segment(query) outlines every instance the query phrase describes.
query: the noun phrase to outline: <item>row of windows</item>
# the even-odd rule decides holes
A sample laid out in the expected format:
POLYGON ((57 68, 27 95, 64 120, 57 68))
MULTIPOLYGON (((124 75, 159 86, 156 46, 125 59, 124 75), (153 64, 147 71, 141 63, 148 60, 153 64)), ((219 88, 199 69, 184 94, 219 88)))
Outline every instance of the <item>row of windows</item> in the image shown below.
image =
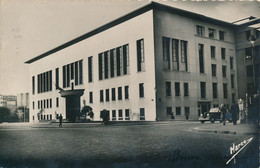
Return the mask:
MULTIPOLYGON (((52 91, 52 71, 48 71, 37 75, 37 89, 38 93, 49 92, 47 91, 52 91)), ((32 93, 35 94, 35 79, 33 75, 32 80, 32 93)))
MULTIPOLYGON (((49 109, 47 108, 52 108, 52 99, 50 98, 51 99, 38 100, 38 109, 47 109, 45 108, 49 109)), ((59 99, 57 96, 56 101, 56 107, 59 107, 59 99)), ((33 100, 32 104, 33 102, 32 106, 34 106, 31 108, 35 109, 35 103, 33 100)))
POLYGON ((187 60, 187 41, 176 39, 172 39, 167 37, 163 37, 162 39, 163 49, 163 60, 167 62, 167 69, 177 70, 177 71, 181 70, 184 71, 188 71, 187 60), (180 60, 182 61, 179 61, 180 60))
MULTIPOLYGON (((206 32, 208 35, 207 37, 215 39, 217 38, 217 30, 213 28, 208 28, 208 30, 209 31, 205 32, 205 27, 198 25, 196 27, 196 34, 199 36, 206 37, 206 32)), ((225 32, 220 30, 219 29, 218 34, 219 40, 225 40, 225 32)))
MULTIPOLYGON (((165 82, 166 92, 166 96, 172 96, 172 93, 171 82, 165 82)), ((180 88, 180 84, 179 82, 175 82, 174 84, 175 88, 175 96, 179 96, 181 95, 180 88)), ((184 92, 184 96, 189 96, 189 83, 183 83, 184 92)))
MULTIPOLYGON (((100 102, 104 102, 104 91, 105 93, 105 100, 106 102, 110 101, 110 89, 106 89, 104 90, 100 90, 100 102)), ((122 100, 122 87, 118 87, 117 90, 117 100, 122 100)), ((124 86, 124 95, 125 97, 123 98, 128 99, 129 99, 129 86, 124 86)), ((116 100, 116 88, 112 88, 111 91, 111 100, 114 101, 116 100)), ((92 101, 93 103, 93 100, 92 101)))
MULTIPOLYGON (((130 109, 125 109, 124 112, 124 116, 123 114, 123 110, 121 109, 117 110, 119 111, 113 110, 111 111, 111 115, 110 115, 110 111, 109 114, 109 119, 112 120, 130 120, 130 109), (110 119, 110 116, 112 117, 110 119)), ((140 108, 139 111, 139 119, 141 120, 145 120, 145 108, 140 108)))
MULTIPOLYGON (((173 109, 172 107, 166 107, 166 114, 169 115, 173 115, 174 114, 173 109)), ((176 107, 175 110, 175 115, 181 115, 181 107, 176 107)), ((184 110, 185 114, 189 114, 190 112, 190 107, 184 107, 184 110)))
POLYGON ((127 44, 122 46, 121 46, 102 53, 98 54, 98 58, 99 74, 99 80, 111 78, 118 76, 125 75, 129 73, 129 45, 127 44))
MULTIPOLYGON (((63 88, 70 87, 70 83, 72 79, 73 81, 74 79, 75 85, 83 84, 83 61, 82 60, 69 64, 63 66, 63 88)), ((57 75, 58 73, 56 69, 56 83, 58 79, 57 75)))
MULTIPOLYGON (((215 59, 216 57, 216 47, 214 46, 210 46, 210 50, 211 58, 215 59)), ((226 58, 226 48, 221 47, 220 50, 221 55, 221 59, 225 60, 226 58)), ((203 49, 204 51, 204 45, 203 44, 199 44, 199 53, 204 52, 203 49)))
MULTIPOLYGON (((206 82, 200 82, 200 90, 201 98, 204 98, 202 99, 206 98, 206 82)), ((218 98, 218 83, 212 83, 212 86, 213 98, 218 98)), ((227 84, 225 83, 223 83, 223 98, 227 98, 228 96, 227 84)))

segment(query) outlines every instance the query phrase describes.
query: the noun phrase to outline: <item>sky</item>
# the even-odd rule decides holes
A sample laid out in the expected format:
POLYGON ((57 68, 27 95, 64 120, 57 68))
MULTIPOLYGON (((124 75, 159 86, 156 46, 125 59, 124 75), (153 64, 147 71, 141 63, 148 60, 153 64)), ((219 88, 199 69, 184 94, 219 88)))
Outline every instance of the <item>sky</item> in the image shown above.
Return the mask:
MULTIPOLYGON (((20 93, 24 93, 29 92, 29 84, 32 80, 29 76, 29 64, 25 64, 24 62, 58 46, 92 30, 136 9, 150 2, 149 0, 100 0, 96 1, 92 0, 0 0, 0 94, 9 95, 16 95, 20 93)), ((260 0, 256 1, 216 1, 195 1, 163 0, 153 0, 156 2, 168 5, 186 10, 224 21, 231 22, 250 16, 255 16, 260 18, 260 0)))

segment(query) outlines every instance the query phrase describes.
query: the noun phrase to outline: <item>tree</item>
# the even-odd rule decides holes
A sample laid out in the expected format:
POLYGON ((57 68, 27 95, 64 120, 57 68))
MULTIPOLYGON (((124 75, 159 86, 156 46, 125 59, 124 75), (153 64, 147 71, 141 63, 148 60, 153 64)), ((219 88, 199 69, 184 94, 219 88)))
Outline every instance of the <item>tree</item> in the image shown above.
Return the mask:
POLYGON ((93 118, 94 113, 92 112, 92 108, 89 106, 84 106, 81 111, 80 114, 83 118, 84 116, 84 120, 86 120, 87 114, 88 116, 89 114, 90 118, 93 118))
POLYGON ((4 107, 0 107, 0 123, 6 121, 7 121, 6 118, 6 117, 10 116, 10 110, 8 108, 4 107))

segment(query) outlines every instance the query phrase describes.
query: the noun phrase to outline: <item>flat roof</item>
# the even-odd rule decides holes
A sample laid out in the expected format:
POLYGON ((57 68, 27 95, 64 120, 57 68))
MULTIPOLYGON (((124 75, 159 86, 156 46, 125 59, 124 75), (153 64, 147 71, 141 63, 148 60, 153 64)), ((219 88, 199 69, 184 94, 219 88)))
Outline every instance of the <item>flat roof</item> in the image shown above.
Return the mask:
POLYGON ((211 23, 215 24, 232 28, 235 28, 236 25, 234 24, 219 20, 212 18, 199 14, 188 11, 173 7, 158 3, 154 2, 150 2, 150 3, 143 6, 127 14, 122 16, 117 19, 110 22, 91 31, 76 38, 61 45, 46 52, 27 61, 25 63, 29 64, 41 59, 52 54, 70 46, 88 38, 106 30, 117 25, 122 23, 146 12, 152 9, 160 10, 176 14, 195 19, 204 21, 205 22, 211 23))

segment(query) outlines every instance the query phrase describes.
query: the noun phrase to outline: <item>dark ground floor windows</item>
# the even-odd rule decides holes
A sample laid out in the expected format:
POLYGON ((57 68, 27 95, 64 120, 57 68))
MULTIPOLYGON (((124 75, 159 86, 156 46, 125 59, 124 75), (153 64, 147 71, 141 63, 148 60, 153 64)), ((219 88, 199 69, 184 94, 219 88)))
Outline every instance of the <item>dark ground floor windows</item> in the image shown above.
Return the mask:
POLYGON ((145 120, 145 108, 140 108, 140 120, 145 120))

